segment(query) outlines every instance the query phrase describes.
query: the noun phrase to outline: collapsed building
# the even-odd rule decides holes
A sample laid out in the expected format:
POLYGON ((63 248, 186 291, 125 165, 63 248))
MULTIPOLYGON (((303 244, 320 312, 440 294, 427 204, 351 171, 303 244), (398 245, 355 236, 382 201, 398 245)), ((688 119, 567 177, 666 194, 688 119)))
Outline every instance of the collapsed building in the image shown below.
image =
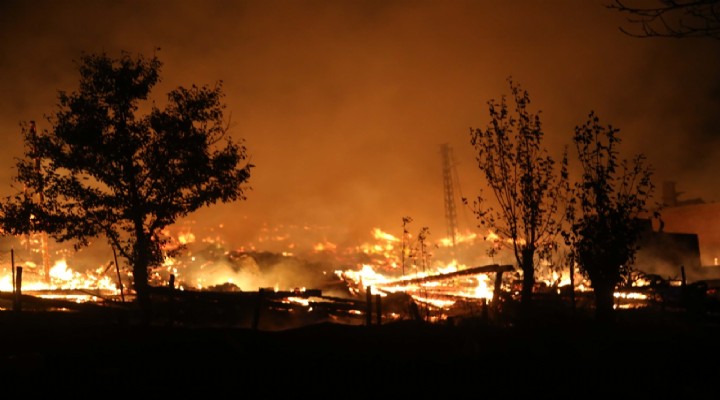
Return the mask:
POLYGON ((720 232, 717 228, 717 223, 720 223, 720 203, 708 203, 699 198, 682 200, 674 182, 665 182, 662 187, 663 206, 660 219, 656 221, 647 220, 645 228, 639 242, 640 248, 637 254, 636 267, 645 272, 671 278, 680 278, 683 269, 687 280, 692 281, 720 279, 720 266, 718 262, 720 255, 720 232))

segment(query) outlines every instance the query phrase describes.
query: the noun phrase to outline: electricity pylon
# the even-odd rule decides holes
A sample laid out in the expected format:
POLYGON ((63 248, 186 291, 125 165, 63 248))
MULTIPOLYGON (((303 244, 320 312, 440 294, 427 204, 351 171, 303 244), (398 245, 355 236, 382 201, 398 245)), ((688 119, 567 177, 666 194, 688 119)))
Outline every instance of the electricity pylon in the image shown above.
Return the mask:
POLYGON ((444 188, 444 194, 445 216, 448 236, 451 240, 452 245, 454 249, 456 244, 457 228, 457 215, 453 183, 454 162, 453 158, 452 149, 447 143, 441 145, 442 165, 442 169, 444 188))

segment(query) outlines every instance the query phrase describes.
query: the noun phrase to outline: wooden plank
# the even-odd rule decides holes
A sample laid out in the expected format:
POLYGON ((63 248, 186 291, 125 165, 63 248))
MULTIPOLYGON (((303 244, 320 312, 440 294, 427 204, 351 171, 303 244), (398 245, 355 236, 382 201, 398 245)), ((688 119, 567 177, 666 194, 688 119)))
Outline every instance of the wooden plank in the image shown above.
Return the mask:
POLYGON ((423 277, 406 279, 400 279, 380 284, 379 286, 386 286, 422 283, 444 280, 467 275, 473 275, 485 273, 500 273, 512 271, 515 269, 512 265, 506 265, 492 264, 490 265, 480 266, 448 273, 431 275, 423 277))

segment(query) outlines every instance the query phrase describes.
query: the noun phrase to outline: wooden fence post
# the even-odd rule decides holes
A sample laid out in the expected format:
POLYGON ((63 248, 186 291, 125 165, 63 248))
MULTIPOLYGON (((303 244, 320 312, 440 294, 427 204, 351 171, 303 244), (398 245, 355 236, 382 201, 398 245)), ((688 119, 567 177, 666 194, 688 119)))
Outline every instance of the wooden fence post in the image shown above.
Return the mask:
POLYGON ((257 296, 257 300, 253 319, 252 328, 253 330, 257 330, 259 325, 260 315, 262 305, 263 307, 264 299, 264 290, 263 288, 259 288, 257 296))
POLYGON ((115 264, 118 281, 118 285, 120 290, 121 298, 121 299, 124 304, 125 300, 123 286, 117 257, 115 247, 116 246, 112 245, 111 246, 113 253, 114 262, 115 264))
POLYGON ((14 294, 16 290, 15 281, 15 274, 16 270, 14 260, 14 249, 11 248, 11 262, 12 280, 11 284, 12 282, 13 294, 14 294))
POLYGON ((375 296, 376 306, 376 321, 377 325, 382 325, 382 313, 381 298, 380 294, 376 294, 375 296))
POLYGON ((366 310, 366 323, 367 327, 372 325, 372 292, 371 287, 369 284, 366 288, 366 303, 367 301, 366 310))
MULTIPOLYGON (((495 278, 493 296, 492 307, 493 315, 496 316, 499 310, 499 303, 500 299, 499 298, 501 293, 502 287, 501 288, 502 282, 502 278, 503 272, 499 270, 496 274, 495 278)), ((487 304, 487 299, 486 302, 487 304)))
POLYGON ((15 277, 16 281, 15 285, 14 302, 14 311, 20 312, 22 308, 21 300, 22 296, 22 275, 23 267, 18 265, 15 277))

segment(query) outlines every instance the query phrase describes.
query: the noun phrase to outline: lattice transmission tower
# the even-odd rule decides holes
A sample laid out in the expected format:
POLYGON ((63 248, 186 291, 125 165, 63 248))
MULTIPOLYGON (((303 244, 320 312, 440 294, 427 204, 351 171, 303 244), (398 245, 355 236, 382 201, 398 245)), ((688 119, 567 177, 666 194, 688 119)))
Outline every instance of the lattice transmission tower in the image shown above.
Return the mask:
POLYGON ((457 234, 457 213, 454 190, 454 182, 456 178, 456 173, 452 148, 446 143, 441 145, 442 165, 442 169, 444 193, 445 216, 448 236, 451 240, 453 248, 456 244, 457 234))

